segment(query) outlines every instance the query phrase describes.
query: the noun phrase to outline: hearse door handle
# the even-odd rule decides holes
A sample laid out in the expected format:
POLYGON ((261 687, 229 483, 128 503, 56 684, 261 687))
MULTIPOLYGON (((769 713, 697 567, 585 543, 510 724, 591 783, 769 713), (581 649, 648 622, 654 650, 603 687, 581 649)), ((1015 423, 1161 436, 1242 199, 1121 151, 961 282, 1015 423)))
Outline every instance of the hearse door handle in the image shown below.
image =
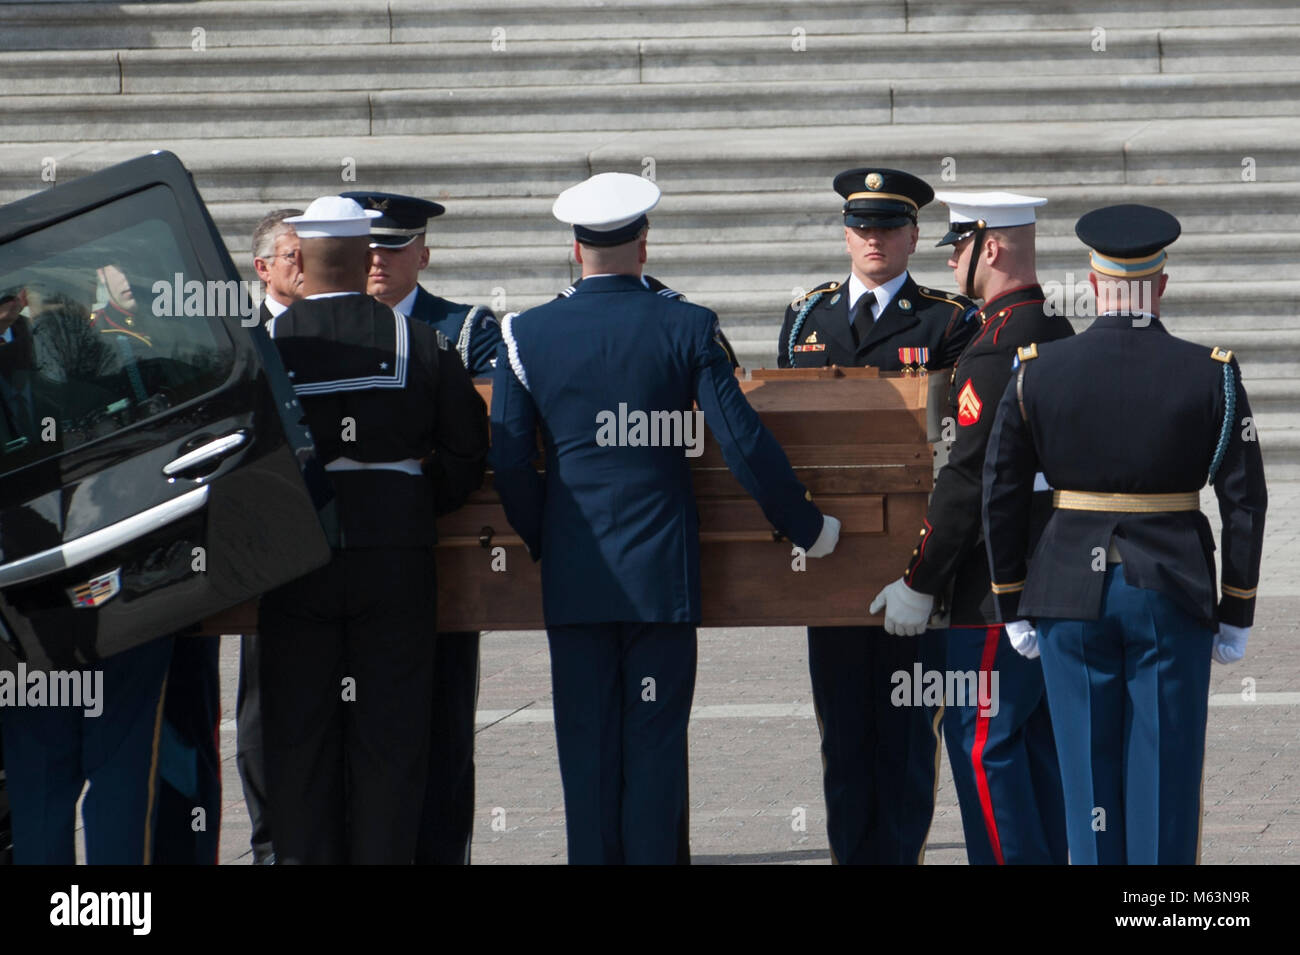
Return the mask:
POLYGON ((174 459, 163 467, 163 474, 170 478, 191 470, 208 461, 215 462, 231 453, 248 441, 248 432, 240 430, 210 441, 174 459))

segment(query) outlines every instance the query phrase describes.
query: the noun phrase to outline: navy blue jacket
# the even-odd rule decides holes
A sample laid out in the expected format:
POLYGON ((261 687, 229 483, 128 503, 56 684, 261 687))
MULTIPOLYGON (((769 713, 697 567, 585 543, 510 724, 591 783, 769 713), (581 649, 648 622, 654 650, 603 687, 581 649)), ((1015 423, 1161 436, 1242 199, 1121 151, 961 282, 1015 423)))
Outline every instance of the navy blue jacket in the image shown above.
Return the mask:
POLYGON ((1002 395, 988 444, 983 473, 983 522, 994 590, 1003 621, 1036 616, 1094 621, 1100 614, 1104 580, 1102 555, 1114 537, 1128 585, 1161 592, 1197 619, 1245 627, 1252 624, 1260 566, 1267 497, 1261 453, 1240 371, 1231 352, 1174 338, 1159 320, 1103 315, 1079 335, 1037 346, 1037 358, 1026 355, 1002 395), (1212 481, 1222 520, 1222 598, 1215 604, 1214 544, 1208 519, 1200 510, 1143 512, 1055 509, 1029 559, 1027 530, 1034 473, 1041 470, 1055 490, 1144 495, 1199 492, 1217 456, 1219 461, 1212 481))
POLYGON ((417 290, 410 317, 433 326, 447 338, 452 349, 457 352, 472 377, 490 376, 497 349, 501 340, 500 327, 495 314, 487 307, 452 302, 433 295, 420 286, 417 290))
POLYGON ((506 319, 493 385, 491 467, 508 518, 542 568, 544 615, 548 625, 606 622, 696 623, 700 618, 699 523, 686 448, 636 444, 635 412, 676 414, 684 426, 697 402, 730 468, 776 528, 801 548, 813 545, 824 519, 791 469, 785 454, 744 397, 722 344, 717 316, 708 309, 658 295, 633 275, 587 277, 572 294, 506 319), (545 451, 545 477, 534 468, 539 424, 545 451), (625 419, 629 427, 609 427, 610 418, 625 419))

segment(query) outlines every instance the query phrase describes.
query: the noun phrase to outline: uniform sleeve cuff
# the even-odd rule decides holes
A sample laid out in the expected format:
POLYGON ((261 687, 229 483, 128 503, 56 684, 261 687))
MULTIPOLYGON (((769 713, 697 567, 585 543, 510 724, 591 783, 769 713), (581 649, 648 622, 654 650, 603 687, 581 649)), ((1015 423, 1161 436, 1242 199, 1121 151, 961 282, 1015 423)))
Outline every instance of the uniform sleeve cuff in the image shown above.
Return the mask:
POLYGON ((815 542, 806 552, 807 556, 815 558, 827 556, 833 551, 838 541, 842 522, 832 516, 824 515, 822 527, 815 542))

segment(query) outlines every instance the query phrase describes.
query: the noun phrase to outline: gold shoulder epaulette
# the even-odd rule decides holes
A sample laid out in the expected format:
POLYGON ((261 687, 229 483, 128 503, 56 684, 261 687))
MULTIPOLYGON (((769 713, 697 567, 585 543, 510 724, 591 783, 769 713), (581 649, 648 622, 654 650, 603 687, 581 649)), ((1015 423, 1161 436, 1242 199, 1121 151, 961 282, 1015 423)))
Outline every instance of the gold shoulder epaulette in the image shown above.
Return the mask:
POLYGON ((1018 348, 1018 357, 1022 363, 1026 361, 1034 359, 1038 357, 1037 343, 1033 343, 1018 348))
POLYGON ((798 308, 801 304, 814 294, 832 292, 840 288, 840 284, 838 281, 832 280, 809 291, 791 302, 791 307, 798 308))
POLYGON ((1226 364, 1231 362, 1233 355, 1233 351, 1223 349, 1216 346, 1212 349, 1211 354, 1212 359, 1226 364))

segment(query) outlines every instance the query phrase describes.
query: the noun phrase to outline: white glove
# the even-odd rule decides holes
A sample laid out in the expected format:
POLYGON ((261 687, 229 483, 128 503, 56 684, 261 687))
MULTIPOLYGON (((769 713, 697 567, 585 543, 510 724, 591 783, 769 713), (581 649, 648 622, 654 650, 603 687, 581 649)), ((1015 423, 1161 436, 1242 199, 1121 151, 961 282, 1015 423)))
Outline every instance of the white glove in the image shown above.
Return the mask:
POLYGON ((1039 657, 1037 633, 1034 625, 1027 620, 1015 620, 1008 622, 1005 626, 1008 637, 1014 649, 1020 654, 1028 659, 1034 659, 1039 657))
POLYGON ((925 632, 933 607, 935 597, 912 590, 900 577, 877 594, 870 606, 869 611, 873 615, 885 608, 884 628, 889 634, 911 636, 925 632))
POLYGON ((1212 647, 1212 656, 1213 660, 1222 664, 1230 664, 1243 659, 1251 627, 1238 627, 1221 623, 1218 634, 1214 637, 1212 647))
POLYGON ((841 526, 840 520, 825 514, 823 524, 815 543, 806 552, 807 557, 818 558, 826 556, 833 552, 837 544, 841 526))

